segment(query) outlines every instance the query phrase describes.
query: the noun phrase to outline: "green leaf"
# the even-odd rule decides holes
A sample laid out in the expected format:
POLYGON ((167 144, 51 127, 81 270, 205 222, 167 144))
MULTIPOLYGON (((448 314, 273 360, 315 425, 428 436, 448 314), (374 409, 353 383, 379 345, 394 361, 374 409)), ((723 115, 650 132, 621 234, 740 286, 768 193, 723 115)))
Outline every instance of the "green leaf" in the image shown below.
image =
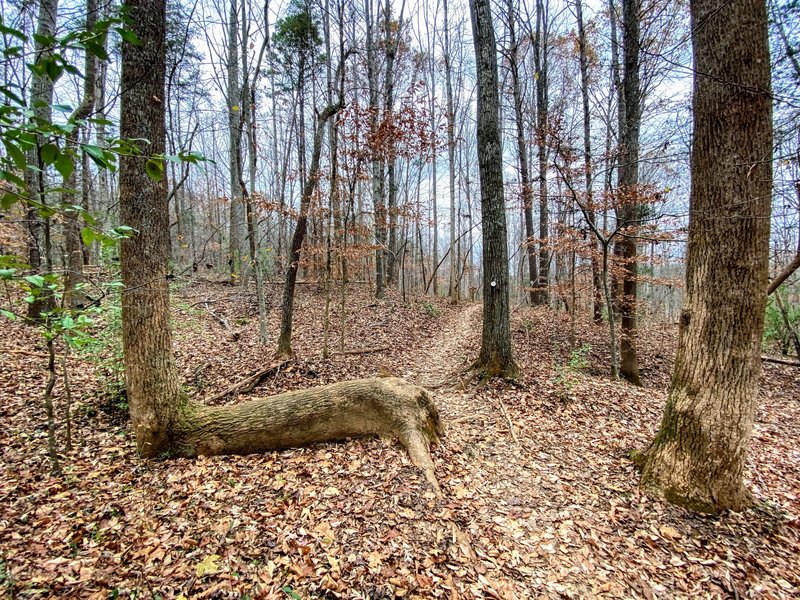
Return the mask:
POLYGON ((10 182, 22 188, 26 186, 22 178, 8 171, 0 169, 0 180, 5 180, 10 182))
POLYGON ((5 269, 0 269, 0 279, 5 280, 12 280, 14 276, 18 269, 11 268, 5 269))
POLYGON ((7 26, 0 22, 0 33, 3 34, 10 35, 19 39, 26 42, 27 38, 26 35, 21 31, 7 26))
POLYGON ((294 600, 302 600, 301 596, 294 591, 289 585, 282 587, 281 590, 294 600))
POLYGON ((145 167, 146 172, 149 178, 155 182, 159 182, 163 177, 164 167, 163 162, 158 161, 154 159, 151 159, 146 162, 145 167))
POLYGON ((23 171, 26 167, 27 161, 24 153, 17 144, 4 137, 3 142, 5 149, 17 168, 23 171))
POLYGON ((73 161, 71 156, 65 152, 66 153, 61 153, 55 161, 55 167, 64 180, 68 179, 72 173, 74 169, 73 161))
POLYGON ((54 163, 59 154, 59 149, 57 145, 53 143, 46 143, 41 147, 40 152, 41 160, 45 165, 49 165, 54 163))
POLYGON ((60 65, 53 59, 48 59, 44 64, 45 73, 51 81, 56 82, 60 77, 64 71, 64 67, 60 65))
POLYGON ((45 286, 45 278, 41 275, 30 275, 24 277, 24 280, 32 286, 37 288, 41 288, 45 286))
POLYGON ((119 238, 128 238, 133 236, 137 231, 137 230, 129 226, 122 225, 112 229, 112 234, 119 238))
POLYGON ((100 164, 104 164, 105 159, 103 149, 97 146, 89 144, 83 144, 81 147, 90 157, 100 164))
POLYGON ((1 93, 8 98, 14 101, 16 104, 21 106, 25 104, 23 100, 6 86, 0 86, 0 93, 1 93))
POLYGON ((81 237, 83 242, 86 246, 90 246, 96 238, 94 230, 90 227, 83 227, 81 230, 81 237))
POLYGON ((73 108, 68 105, 62 104, 54 104, 53 106, 52 104, 52 109, 58 112, 69 114, 73 112, 73 108))
POLYGON ((2 315, 10 320, 15 320, 17 317, 14 313, 3 309, 0 309, 0 315, 2 315))
POLYGON ((121 37, 124 41, 133 45, 138 45, 141 43, 140 41, 133 31, 123 28, 115 28, 115 30, 121 37))

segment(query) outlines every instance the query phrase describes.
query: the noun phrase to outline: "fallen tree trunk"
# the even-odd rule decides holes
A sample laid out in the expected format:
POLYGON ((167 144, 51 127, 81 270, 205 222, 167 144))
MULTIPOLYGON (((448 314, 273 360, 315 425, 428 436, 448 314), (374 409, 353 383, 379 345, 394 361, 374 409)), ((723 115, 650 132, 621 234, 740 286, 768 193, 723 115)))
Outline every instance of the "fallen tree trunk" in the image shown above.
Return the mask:
POLYGON ((424 474, 426 479, 436 492, 440 493, 430 454, 430 445, 438 441, 443 432, 438 413, 431 396, 425 389, 395 377, 387 377, 348 381, 256 399, 229 406, 206 406, 186 400, 172 429, 173 452, 177 455, 190 457, 201 455, 248 454, 370 435, 397 437, 407 450, 412 461, 424 474))
POLYGON ((777 364, 796 367, 800 367, 800 361, 795 361, 783 359, 767 356, 762 355, 761 359, 763 362, 767 362, 777 364))

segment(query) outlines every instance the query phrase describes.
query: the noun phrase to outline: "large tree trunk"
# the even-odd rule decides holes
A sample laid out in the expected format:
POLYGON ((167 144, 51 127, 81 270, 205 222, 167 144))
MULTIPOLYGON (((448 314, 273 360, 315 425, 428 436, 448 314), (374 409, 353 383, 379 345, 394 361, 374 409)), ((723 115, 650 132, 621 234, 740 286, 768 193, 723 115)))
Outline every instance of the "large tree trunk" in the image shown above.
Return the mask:
MULTIPOLYGON (((166 177, 156 182, 146 175, 143 159, 123 154, 120 158, 120 219, 138 233, 121 243, 120 263, 125 290, 122 296, 122 332, 126 385, 133 427, 140 455, 147 457, 156 456, 170 449, 169 431, 180 413, 180 386, 173 356, 169 318, 167 262, 170 241, 166 177)), ((163 96, 165 69, 163 46, 165 30, 165 0, 126 0, 131 30, 143 42, 137 46, 123 42, 121 86, 127 92, 121 96, 120 136, 125 139, 146 139, 151 143, 142 150, 150 154, 163 154, 165 150, 165 132, 163 96)))
POLYGON ((475 368, 484 377, 514 377, 517 372, 511 349, 507 233, 502 171, 503 169, 499 121, 499 88, 495 38, 489 0, 471 0, 470 4, 477 71, 477 135, 481 197, 483 244, 483 328, 481 352, 475 368))
POLYGON ((772 132, 769 53, 765 4, 759 0, 733 0, 723 5, 709 0, 693 0, 691 7, 695 67, 691 202, 687 260, 686 297, 680 320, 679 346, 669 395, 660 429, 643 458, 642 484, 674 503, 703 512, 743 509, 750 498, 742 482, 747 449, 753 423, 761 361, 759 352, 766 303, 772 178, 772 132))

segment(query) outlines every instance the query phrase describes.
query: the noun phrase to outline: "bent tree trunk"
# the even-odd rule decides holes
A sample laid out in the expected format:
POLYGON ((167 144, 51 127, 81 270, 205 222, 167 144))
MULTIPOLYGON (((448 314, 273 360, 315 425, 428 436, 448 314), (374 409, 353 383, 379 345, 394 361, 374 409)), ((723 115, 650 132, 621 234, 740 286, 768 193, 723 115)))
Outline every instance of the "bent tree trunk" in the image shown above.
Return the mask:
MULTIPOLYGON (((169 296, 166 265, 169 248, 169 222, 166 181, 154 181, 146 175, 144 157, 128 155, 120 157, 120 208, 122 221, 138 233, 122 242, 120 262, 125 289, 123 295, 123 345, 126 383, 133 428, 139 453, 146 458, 167 455, 189 456, 248 453, 369 434, 396 435, 408 450, 413 462, 422 469, 429 483, 438 490, 428 447, 442 433, 438 414, 429 394, 422 388, 392 377, 345 382, 224 407, 208 407, 191 401, 182 393, 173 355, 169 321, 169 296)), ((165 14, 165 0, 126 0, 132 31, 142 43, 134 46, 124 41, 122 51, 122 95, 120 135, 128 139, 145 139, 151 142, 143 149, 144 155, 164 154, 165 142, 163 92, 165 66, 163 50, 165 14)))
POLYGON ((429 483, 438 490, 429 448, 443 433, 438 413, 430 395, 425 389, 398 378, 389 377, 354 380, 285 393, 271 397, 254 399, 232 406, 210 407, 186 401, 181 418, 172 429, 172 451, 183 456, 255 453, 368 435, 397 437, 406 448, 414 464, 422 470, 429 483))
POLYGON ((723 510, 740 510, 748 504, 749 498, 742 479, 754 416, 756 393, 761 363, 759 351, 766 303, 772 178, 772 131, 769 52, 765 3, 759 0, 733 0, 723 5, 711 0, 693 0, 691 8, 695 62, 694 109, 694 136, 685 305, 681 313, 679 343, 670 391, 660 429, 642 458, 642 484, 673 502, 697 511, 714 513, 723 510))

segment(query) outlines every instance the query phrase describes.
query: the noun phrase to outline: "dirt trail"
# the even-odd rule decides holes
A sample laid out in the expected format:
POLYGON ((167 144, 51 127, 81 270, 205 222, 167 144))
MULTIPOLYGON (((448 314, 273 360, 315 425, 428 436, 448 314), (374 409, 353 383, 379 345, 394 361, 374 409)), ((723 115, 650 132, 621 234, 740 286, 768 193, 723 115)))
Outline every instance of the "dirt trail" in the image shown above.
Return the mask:
POLYGON ((420 385, 436 388, 449 381, 466 366, 467 361, 476 358, 469 356, 470 342, 472 338, 477 338, 480 332, 480 314, 481 304, 474 303, 459 308, 443 325, 441 330, 428 345, 418 348, 410 360, 410 365, 404 376, 420 385))

